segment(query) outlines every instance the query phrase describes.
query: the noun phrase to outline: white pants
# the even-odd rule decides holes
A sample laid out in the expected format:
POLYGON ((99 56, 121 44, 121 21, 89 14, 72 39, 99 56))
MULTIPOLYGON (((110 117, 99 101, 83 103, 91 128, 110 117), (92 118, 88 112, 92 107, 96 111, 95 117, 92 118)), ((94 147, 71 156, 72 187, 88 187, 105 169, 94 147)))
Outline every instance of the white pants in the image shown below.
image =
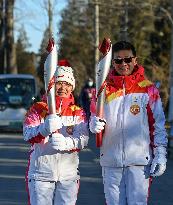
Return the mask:
POLYGON ((30 204, 33 205, 75 205, 77 198, 78 191, 79 187, 79 180, 75 180, 71 181, 70 180, 66 181, 56 182, 49 182, 33 180, 29 180, 28 185, 29 190, 30 204))
POLYGON ((120 168, 102 167, 102 171, 104 187, 104 191, 107 205, 147 205, 147 201, 149 192, 149 187, 151 179, 149 175, 149 167, 147 166, 130 166, 132 167, 120 168))

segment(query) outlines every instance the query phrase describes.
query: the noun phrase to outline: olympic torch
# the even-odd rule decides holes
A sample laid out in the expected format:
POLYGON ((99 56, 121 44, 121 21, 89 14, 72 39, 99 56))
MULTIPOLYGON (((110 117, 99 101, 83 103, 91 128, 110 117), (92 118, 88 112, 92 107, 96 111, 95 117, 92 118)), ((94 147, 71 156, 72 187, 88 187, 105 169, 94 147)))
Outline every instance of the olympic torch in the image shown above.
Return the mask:
POLYGON ((57 64, 57 52, 55 43, 53 38, 49 39, 48 45, 46 49, 48 53, 48 55, 44 64, 44 76, 45 88, 47 96, 48 110, 50 115, 51 114, 56 114, 55 94, 55 77, 54 75, 56 70, 57 64))
MULTIPOLYGON (((97 66, 96 75, 96 99, 97 97, 96 106, 96 113, 97 117, 102 118, 103 118, 103 109, 105 98, 105 89, 106 81, 105 81, 109 71, 111 63, 112 55, 112 45, 110 39, 104 39, 102 43, 99 47, 100 52, 104 55, 103 56, 101 60, 99 62, 97 66)), ((102 145, 103 132, 96 134, 96 146, 99 147, 102 145)))

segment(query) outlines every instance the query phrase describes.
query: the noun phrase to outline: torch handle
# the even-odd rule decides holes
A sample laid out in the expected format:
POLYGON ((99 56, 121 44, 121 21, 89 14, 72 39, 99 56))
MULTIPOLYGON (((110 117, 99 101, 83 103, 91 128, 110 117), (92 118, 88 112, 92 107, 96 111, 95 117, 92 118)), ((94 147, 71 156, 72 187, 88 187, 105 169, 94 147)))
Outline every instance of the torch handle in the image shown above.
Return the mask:
POLYGON ((56 91, 53 91, 53 93, 54 95, 52 95, 50 92, 47 97, 48 105, 49 114, 56 114, 56 110, 55 97, 54 97, 55 94, 54 93, 56 91))
POLYGON ((96 147, 99 147, 97 148, 101 147, 102 143, 103 135, 103 131, 101 131, 101 132, 96 134, 96 147))
MULTIPOLYGON (((104 101, 105 96, 104 95, 105 91, 105 87, 99 96, 97 100, 97 107, 96 105, 97 109, 97 116, 102 119, 103 117, 104 101)), ((103 129, 101 132, 96 134, 96 147, 101 147, 102 143, 103 135, 103 129)), ((103 121, 104 123, 104 120, 103 121)))

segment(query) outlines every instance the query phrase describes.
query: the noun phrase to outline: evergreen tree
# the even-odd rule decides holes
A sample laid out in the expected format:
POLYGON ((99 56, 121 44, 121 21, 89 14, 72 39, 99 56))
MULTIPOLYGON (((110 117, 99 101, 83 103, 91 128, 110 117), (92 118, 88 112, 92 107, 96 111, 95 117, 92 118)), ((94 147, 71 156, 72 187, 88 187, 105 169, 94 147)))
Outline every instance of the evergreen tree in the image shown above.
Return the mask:
POLYGON ((94 68, 94 51, 92 35, 93 31, 92 28, 91 15, 89 11, 85 8, 81 11, 77 1, 69 1, 67 8, 63 11, 62 15, 62 19, 63 19, 60 24, 60 30, 59 35, 61 40, 60 41, 60 54, 59 58, 66 58, 70 63, 73 68, 74 68, 76 77, 76 83, 77 85, 75 90, 79 92, 80 85, 81 83, 81 79, 86 79, 88 73, 93 74, 94 68), (81 16, 83 17, 82 22, 80 17, 81 16))
POLYGON ((31 53, 26 50, 30 47, 30 46, 24 26, 22 26, 19 32, 19 35, 16 44, 16 57, 17 61, 18 73, 26 73, 35 75, 35 59, 36 57, 34 53, 31 53))
POLYGON ((166 0, 159 0, 157 3, 157 7, 155 7, 154 12, 154 26, 153 30, 150 34, 151 51, 150 54, 150 68, 152 68, 150 73, 152 77, 152 80, 156 82, 159 81, 161 84, 160 89, 160 93, 163 100, 164 107, 167 107, 169 95, 169 75, 170 59, 171 39, 171 22, 169 18, 168 17, 167 13, 171 13, 171 1, 166 0))
MULTIPOLYGON (((148 0, 144 1, 136 0, 128 0, 128 5, 125 7, 126 0, 110 0, 109 3, 105 0, 99 0, 99 8, 100 12, 99 21, 99 27, 100 43, 104 37, 109 37, 114 44, 118 40, 122 39, 122 32, 126 29, 128 40, 133 44, 134 44, 137 50, 138 62, 144 66, 147 75, 150 80, 162 82, 160 88, 161 94, 164 100, 164 105, 166 106, 168 99, 168 78, 169 72, 171 27, 170 22, 164 11, 170 12, 170 0, 148 0)), ((77 95, 85 81, 89 76, 93 77, 95 76, 94 63, 94 22, 95 18, 94 13, 94 7, 95 1, 89 1, 89 4, 81 5, 79 0, 69 0, 67 6, 62 13, 62 19, 60 25, 60 58, 67 58, 75 69, 77 81, 77 95), (81 11, 81 6, 82 8, 82 14, 81 11)))
POLYGON ((40 60, 38 64, 37 70, 37 74, 40 80, 40 87, 43 88, 44 86, 44 63, 46 59, 47 55, 46 50, 47 44, 48 46, 49 34, 49 28, 47 28, 44 33, 43 36, 43 37, 40 47, 39 52, 38 56, 39 55, 40 60))

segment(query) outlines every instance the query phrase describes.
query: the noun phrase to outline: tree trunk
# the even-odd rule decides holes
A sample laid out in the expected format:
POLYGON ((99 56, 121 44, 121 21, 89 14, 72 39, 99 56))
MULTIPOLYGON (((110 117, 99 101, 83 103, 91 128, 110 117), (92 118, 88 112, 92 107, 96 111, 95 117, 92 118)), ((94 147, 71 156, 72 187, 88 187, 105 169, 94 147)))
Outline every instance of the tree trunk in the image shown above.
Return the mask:
POLYGON ((52 27, 53 15, 52 2, 51 0, 48 0, 48 10, 47 11, 48 15, 48 19, 49 23, 48 25, 49 31, 49 38, 53 37, 52 36, 52 27))
POLYGON ((0 0, 0 73, 4 73, 4 0, 0 0))
POLYGON ((14 39, 14 33, 13 28, 14 22, 13 13, 15 0, 5 0, 5 34, 6 39, 5 40, 5 58, 4 58, 6 62, 6 73, 17 73, 16 58, 15 46, 14 39))

